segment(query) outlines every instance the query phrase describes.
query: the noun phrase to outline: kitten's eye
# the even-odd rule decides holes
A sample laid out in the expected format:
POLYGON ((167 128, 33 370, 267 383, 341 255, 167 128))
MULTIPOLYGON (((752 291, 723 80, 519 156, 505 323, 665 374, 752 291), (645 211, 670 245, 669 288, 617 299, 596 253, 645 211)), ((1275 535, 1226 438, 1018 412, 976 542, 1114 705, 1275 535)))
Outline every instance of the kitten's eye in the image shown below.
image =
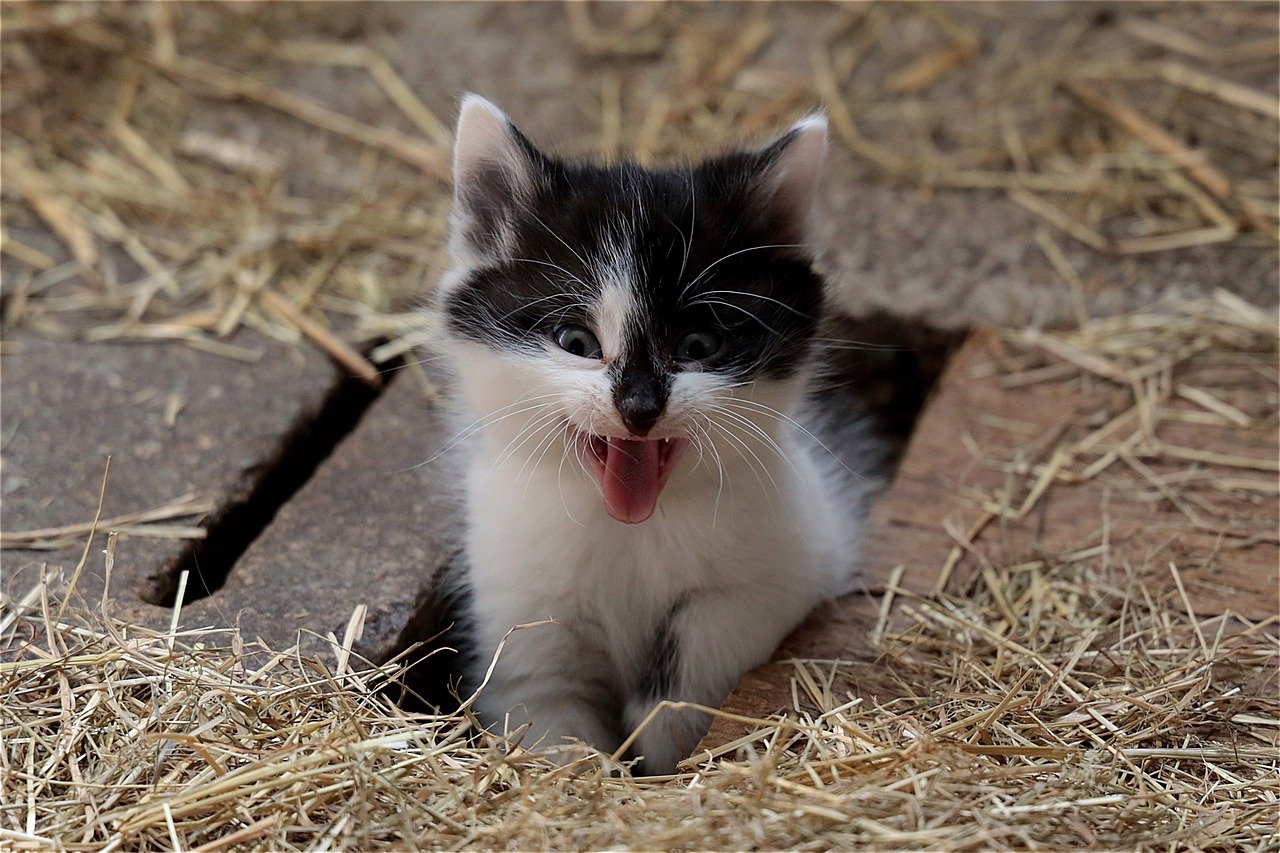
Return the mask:
POLYGON ((699 362, 704 361, 718 354, 723 345, 723 338, 715 331, 697 331, 686 334, 677 344, 674 353, 677 360, 699 362))
POLYGON ((593 333, 584 327, 572 324, 564 324, 557 327, 553 333, 553 338, 562 349, 573 355, 585 358, 598 359, 602 358, 602 350, 599 342, 593 333))

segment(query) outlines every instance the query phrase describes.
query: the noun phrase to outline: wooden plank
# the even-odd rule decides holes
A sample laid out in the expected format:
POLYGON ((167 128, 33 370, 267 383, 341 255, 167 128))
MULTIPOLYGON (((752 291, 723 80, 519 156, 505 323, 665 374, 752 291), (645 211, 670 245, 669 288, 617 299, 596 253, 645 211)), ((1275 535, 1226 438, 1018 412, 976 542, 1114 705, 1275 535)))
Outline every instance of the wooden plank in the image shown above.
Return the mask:
MULTIPOLYGON (((1100 475, 1078 483, 1052 482, 1032 511, 1020 520, 990 518, 981 500, 1006 489, 1011 480, 1006 468, 1019 461, 1027 466, 1046 465, 1056 449, 1082 439, 1125 410, 1130 396, 1110 383, 1068 380, 1005 388, 993 336, 980 334, 969 341, 946 371, 916 430, 892 487, 872 512, 863 558, 869 589, 879 591, 895 566, 903 565, 902 588, 930 595, 945 572, 952 592, 962 590, 984 562, 1011 564, 1102 545, 1105 537, 1112 565, 1156 563, 1162 571, 1146 579, 1159 593, 1175 592, 1168 561, 1178 566, 1197 614, 1212 615, 1228 609, 1254 620, 1276 614, 1277 599, 1276 499, 1265 491, 1266 482, 1276 483, 1275 473, 1200 465, 1203 478, 1180 484, 1171 499, 1140 471, 1145 467, 1155 479, 1185 473, 1195 463, 1136 455, 1136 468, 1121 459, 1100 475), (1255 482, 1262 491, 1222 491, 1203 481, 1215 475, 1255 482), (981 527, 970 548, 957 542, 981 527), (1204 523, 1194 525, 1187 511, 1204 523)), ((1261 417, 1246 426, 1161 422, 1154 431, 1158 441, 1173 447, 1273 464, 1278 455, 1274 420, 1261 417)), ((1246 388, 1258 380, 1250 366, 1188 365, 1177 374, 1179 385, 1246 388)), ((1198 407, 1175 400, 1168 405, 1177 412, 1193 412, 1198 407)), ((1139 426, 1137 418, 1119 427, 1132 434, 1139 426)), ((1016 507, 1027 496, 1018 490, 1011 501, 1016 507)))
MULTIPOLYGON (((826 604, 784 642, 771 662, 747 674, 723 706, 733 714, 759 718, 794 707, 792 658, 849 661, 859 675, 841 679, 840 687, 885 701, 911 688, 875 662, 878 653, 871 640, 883 592, 896 568, 902 567, 897 589, 931 596, 943 580, 949 593, 963 594, 985 564, 1014 565, 1074 551, 1112 567, 1139 566, 1139 578, 1153 594, 1180 603, 1172 562, 1198 617, 1230 611, 1255 621, 1275 616, 1280 598, 1280 559, 1274 465, 1278 455, 1274 384, 1261 383, 1256 364, 1185 362, 1175 374, 1179 386, 1236 389, 1221 402, 1245 412, 1248 426, 1205 418, 1157 423, 1154 436, 1166 445, 1187 449, 1186 457, 1256 459, 1258 469, 1221 467, 1190 459, 1135 457, 1134 465, 1119 460, 1102 473, 1079 482, 1051 481, 1023 518, 1001 520, 990 513, 991 496, 1013 486, 1010 504, 1019 508, 1036 479, 1034 466, 1048 464, 1058 448, 1075 444, 1126 411, 1132 396, 1111 381, 1075 376, 1031 384, 1010 383, 1003 348, 991 332, 971 336, 944 373, 913 434, 895 480, 871 513, 862 560, 866 591, 826 604), (1031 467, 1031 476, 1010 476, 1012 462, 1031 467), (1180 481, 1164 495, 1158 485, 1166 477, 1180 481), (1244 488, 1220 488, 1222 479, 1240 481, 1244 488)), ((747 733, 748 726, 718 719, 698 750, 712 749, 747 733)), ((1131 425, 1122 421, 1101 448, 1138 429, 1136 415, 1131 425)), ((1205 412, 1191 401, 1171 399, 1166 406, 1178 413, 1205 412)), ((1084 456, 1072 467, 1083 470, 1094 457, 1084 456)))

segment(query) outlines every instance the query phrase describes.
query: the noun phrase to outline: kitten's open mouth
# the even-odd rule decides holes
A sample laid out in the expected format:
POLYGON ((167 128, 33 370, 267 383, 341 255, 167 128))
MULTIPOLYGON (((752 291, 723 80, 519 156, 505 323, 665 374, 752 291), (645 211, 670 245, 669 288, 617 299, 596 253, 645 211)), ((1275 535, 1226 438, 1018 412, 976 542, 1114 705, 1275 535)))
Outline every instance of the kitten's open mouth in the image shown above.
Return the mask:
POLYGON ((616 520, 632 524, 643 522, 652 516, 662 489, 688 443, 685 438, 647 439, 628 439, 593 435, 580 432, 577 437, 583 449, 583 457, 601 487, 606 510, 616 520))

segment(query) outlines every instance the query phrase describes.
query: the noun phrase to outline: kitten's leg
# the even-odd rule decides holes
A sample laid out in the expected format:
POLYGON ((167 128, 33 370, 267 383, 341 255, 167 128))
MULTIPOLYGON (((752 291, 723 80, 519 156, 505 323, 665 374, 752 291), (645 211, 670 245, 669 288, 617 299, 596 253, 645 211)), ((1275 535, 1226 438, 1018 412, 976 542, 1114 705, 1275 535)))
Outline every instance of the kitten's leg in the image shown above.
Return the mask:
POLYGON ((577 742, 607 753, 616 748, 620 739, 615 729, 591 703, 571 694, 575 685, 566 683, 562 685, 548 684, 549 691, 534 693, 524 692, 508 701, 500 699, 490 701, 491 711, 482 715, 493 730, 511 733, 523 728, 519 743, 526 748, 549 755, 556 762, 567 762, 586 754, 577 742))
MULTIPOLYGON (((484 724, 493 732, 512 734, 523 728, 520 741, 524 747, 551 754, 557 760, 574 759, 583 753, 573 742, 580 741, 601 751, 610 752, 621 742, 617 724, 618 700, 595 666, 592 656, 578 645, 562 624, 541 626, 513 634, 494 666, 492 677, 476 698, 476 707, 484 724)), ((474 672, 472 684, 479 684, 484 672, 474 672)))
MULTIPOLYGON (((767 660, 784 636, 817 604, 817 598, 797 594, 796 590, 760 589, 702 593, 678 601, 656 633, 649 662, 635 692, 627 700, 623 721, 628 734, 643 722, 662 700, 684 701, 717 708, 747 670, 767 660)), ((703 711, 664 709, 657 712, 633 743, 630 753, 643 756, 642 771, 651 774, 674 774, 677 763, 689 755, 710 726, 711 716, 703 711)))

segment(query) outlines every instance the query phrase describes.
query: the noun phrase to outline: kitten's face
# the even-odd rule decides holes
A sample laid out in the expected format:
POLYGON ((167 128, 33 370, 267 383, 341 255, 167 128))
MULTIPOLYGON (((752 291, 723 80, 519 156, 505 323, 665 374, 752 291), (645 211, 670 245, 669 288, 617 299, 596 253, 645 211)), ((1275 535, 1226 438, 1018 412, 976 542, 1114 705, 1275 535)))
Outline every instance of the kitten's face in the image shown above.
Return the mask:
POLYGON ((443 307, 465 395, 508 459, 523 466, 547 461, 585 473, 598 485, 607 512, 620 521, 636 523, 650 518, 673 470, 703 464, 713 473, 727 463, 761 466, 781 419, 800 392, 808 348, 823 305, 822 283, 811 268, 804 243, 811 196, 825 146, 825 123, 809 119, 762 151, 725 156, 685 170, 648 170, 632 164, 603 167, 567 165, 539 153, 490 103, 468 97, 459 124, 455 157, 454 268, 442 283, 443 307))

